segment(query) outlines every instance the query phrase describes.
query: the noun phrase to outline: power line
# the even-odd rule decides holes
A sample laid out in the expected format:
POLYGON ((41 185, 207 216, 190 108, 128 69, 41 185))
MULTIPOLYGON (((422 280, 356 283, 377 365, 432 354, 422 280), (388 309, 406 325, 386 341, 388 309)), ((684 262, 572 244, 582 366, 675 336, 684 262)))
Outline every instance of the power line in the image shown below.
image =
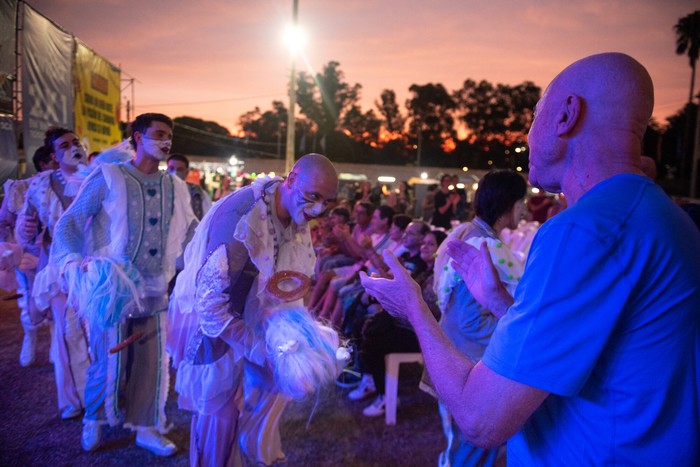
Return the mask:
POLYGON ((247 146, 251 145, 268 146, 276 146, 279 144, 275 142, 264 142, 252 140, 247 139, 229 135, 225 135, 213 133, 190 126, 176 121, 175 126, 185 129, 194 133, 197 133, 209 137, 215 137, 229 142, 234 144, 247 146))
POLYGON ((141 106, 154 107, 172 106, 179 105, 191 105, 206 104, 238 101, 255 99, 264 98, 270 98, 279 97, 279 94, 270 94, 268 95, 264 95, 241 97, 223 99, 202 101, 195 101, 172 103, 148 104, 141 104, 141 106))

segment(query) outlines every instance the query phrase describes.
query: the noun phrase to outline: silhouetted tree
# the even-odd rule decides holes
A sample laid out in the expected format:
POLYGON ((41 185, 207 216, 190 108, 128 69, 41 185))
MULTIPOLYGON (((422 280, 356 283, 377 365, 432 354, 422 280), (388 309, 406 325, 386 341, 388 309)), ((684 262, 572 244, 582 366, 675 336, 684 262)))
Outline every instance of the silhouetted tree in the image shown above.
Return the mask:
POLYGON ((205 155, 225 157, 231 154, 235 149, 238 142, 236 138, 232 137, 226 128, 215 122, 209 121, 187 116, 182 116, 174 119, 175 128, 174 128, 172 152, 177 152, 192 155, 205 155))
POLYGON ((403 131, 405 124, 405 119, 402 115, 400 110, 399 105, 396 101, 396 95, 394 91, 389 89, 386 89, 382 91, 379 101, 375 101, 376 106, 384 120, 384 125, 387 132, 395 134, 400 133, 403 131))
POLYGON ((443 85, 429 83, 424 85, 411 84, 409 91, 414 95, 405 103, 412 121, 413 134, 422 138, 423 142, 431 142, 441 144, 449 138, 454 138, 456 135, 452 113, 455 108, 455 103, 443 85))
POLYGON ((300 108, 300 112, 313 122, 321 135, 326 135, 332 131, 337 130, 340 117, 359 100, 361 85, 357 84, 351 85, 344 81, 344 73, 339 69, 340 63, 331 60, 314 79, 304 72, 299 73, 297 93, 297 100, 300 108))
POLYGON ((676 53, 681 56, 687 52, 691 69, 691 77, 689 98, 688 102, 692 102, 694 91, 694 83, 695 79, 696 65, 700 51, 700 10, 698 10, 680 19, 674 27, 676 34, 676 53))
POLYGON ((372 145, 376 146, 379 138, 379 133, 381 126, 381 122, 376 116, 373 109, 363 113, 359 106, 353 105, 344 115, 342 121, 341 126, 346 134, 357 141, 368 145, 372 145))
POLYGON ((261 112, 259 107, 242 115, 239 120, 239 124, 247 137, 251 137, 263 142, 275 142, 286 139, 286 132, 288 113, 287 109, 281 101, 273 101, 271 110, 261 112))
POLYGON ((500 84, 495 85, 485 80, 478 82, 468 79, 463 83, 463 87, 454 92, 454 96, 459 112, 459 118, 466 126, 471 135, 474 142, 484 142, 495 138, 507 143, 523 138, 532 123, 533 111, 535 105, 540 96, 540 88, 528 81, 516 86, 511 86, 500 84))

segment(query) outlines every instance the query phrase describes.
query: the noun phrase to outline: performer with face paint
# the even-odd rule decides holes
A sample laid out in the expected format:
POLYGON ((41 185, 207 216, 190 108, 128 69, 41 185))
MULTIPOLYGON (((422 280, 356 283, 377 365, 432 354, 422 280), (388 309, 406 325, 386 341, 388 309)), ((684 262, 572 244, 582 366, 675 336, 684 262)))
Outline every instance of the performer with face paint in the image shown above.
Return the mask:
POLYGON ((168 173, 175 175, 186 182, 191 198, 191 203, 194 213, 198 220, 201 220, 204 215, 212 207, 212 201, 208 193, 198 184, 187 182, 186 179, 189 173, 189 159, 185 156, 181 154, 171 154, 167 160, 167 169, 168 173))
POLYGON ((337 194, 337 174, 330 161, 320 154, 309 154, 300 158, 284 182, 280 177, 261 177, 217 203, 203 219, 185 253, 185 269, 178 277, 171 301, 169 316, 169 348, 178 371, 176 384, 180 407, 194 412, 191 426, 190 461, 193 466, 247 465, 246 458, 257 465, 269 465, 283 460, 278 423, 287 401, 317 391, 322 384, 334 381, 339 369, 336 361, 337 337, 334 331, 317 323, 304 307, 297 290, 309 285, 304 277, 313 275, 315 259, 308 226, 310 220, 323 215, 337 194))
MULTIPOLYGON (((4 276, 8 280, 2 288, 7 291, 16 289, 18 296, 17 303, 20 309, 20 319, 24 332, 23 340, 19 358, 20 365, 25 367, 34 363, 39 328, 50 322, 49 309, 39 309, 31 298, 31 294, 41 245, 37 241, 30 247, 22 248, 14 234, 18 216, 24 206, 27 189, 33 178, 18 180, 7 179, 3 186, 5 194, 0 209, 0 276, 4 276), (16 248, 20 250, 21 256, 17 259, 14 253, 7 253, 16 248), (11 260, 19 259, 18 263, 11 260)), ((32 160, 37 173, 47 170, 56 170, 59 166, 52 157, 51 152, 42 145, 35 152, 32 160)))
POLYGON ((103 424, 117 425, 122 419, 119 389, 124 378, 124 426, 137 430, 136 445, 166 457, 176 451, 175 445, 162 435, 167 429, 164 407, 168 392, 168 360, 165 350, 165 312, 167 308, 167 286, 175 271, 175 263, 196 223, 186 185, 178 178, 158 170, 159 163, 165 160, 171 145, 173 124, 170 118, 161 114, 142 114, 132 124, 132 144, 136 151, 135 159, 119 164, 102 164, 89 175, 74 202, 56 225, 50 260, 61 272, 69 292, 69 303, 76 302, 81 315, 89 325, 92 362, 87 374, 82 448, 87 451, 96 450, 100 442, 103 424))
POLYGON ((53 332, 54 350, 53 358, 59 409, 62 419, 78 417, 83 409, 86 372, 89 362, 86 337, 75 309, 66 305, 66 296, 57 285, 59 274, 57 268, 48 262, 49 251, 57 221, 74 200, 85 174, 86 153, 75 132, 64 128, 53 128, 46 132, 45 145, 59 169, 41 172, 33 178, 27 190, 24 205, 18 216, 15 233, 16 239, 25 250, 40 244, 39 259, 32 295, 39 309, 51 308, 54 324, 53 332))

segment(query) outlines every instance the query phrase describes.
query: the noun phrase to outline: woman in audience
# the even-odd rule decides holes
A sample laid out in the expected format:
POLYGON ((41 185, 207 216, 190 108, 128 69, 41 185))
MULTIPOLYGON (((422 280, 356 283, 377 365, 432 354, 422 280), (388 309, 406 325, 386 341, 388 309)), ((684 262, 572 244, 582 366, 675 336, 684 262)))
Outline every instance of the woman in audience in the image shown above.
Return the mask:
MULTIPOLYGON (((526 184, 521 175, 511 170, 497 170, 487 173, 480 181, 474 198, 475 218, 471 223, 464 224, 450 234, 446 247, 450 240, 461 240, 477 248, 486 243, 501 281, 512 294, 522 274, 524 265, 510 250, 500 236, 503 228, 516 229, 525 209, 526 184)), ((458 349, 476 363, 480 360, 500 317, 480 305, 473 297, 463 282, 449 264, 446 248, 440 248, 436 262, 436 287, 439 307, 442 314, 440 324, 445 333, 458 349)), ((445 408, 440 404, 441 417, 448 444, 446 450, 441 453, 438 464, 442 466, 451 465, 492 465, 503 461, 504 449, 480 449, 469 445, 445 408)))
MULTIPOLYGON (((364 373, 360 386, 349 393, 350 400, 358 400, 376 393, 377 397, 362 413, 367 416, 378 416, 384 414, 385 410, 384 396, 385 392, 385 368, 384 357, 388 354, 398 352, 420 352, 420 347, 416 336, 408 321, 392 317, 383 310, 379 310, 368 318, 363 328, 359 354, 361 369, 364 373)), ((438 320, 440 312, 436 304, 436 297, 433 285, 433 275, 436 253, 440 245, 447 236, 443 231, 432 231, 424 235, 420 251, 421 258, 428 267, 413 278, 421 285, 424 300, 438 320)))

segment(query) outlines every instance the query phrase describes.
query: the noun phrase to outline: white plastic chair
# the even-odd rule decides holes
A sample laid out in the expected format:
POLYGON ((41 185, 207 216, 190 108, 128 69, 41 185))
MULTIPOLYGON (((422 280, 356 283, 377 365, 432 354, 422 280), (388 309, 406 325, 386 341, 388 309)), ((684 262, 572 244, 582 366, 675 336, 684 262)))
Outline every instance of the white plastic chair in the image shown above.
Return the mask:
POLYGON ((403 363, 418 363, 423 364, 423 360, 422 353, 393 353, 385 355, 385 365, 386 369, 385 378, 385 425, 396 425, 396 415, 398 388, 399 366, 403 363))

